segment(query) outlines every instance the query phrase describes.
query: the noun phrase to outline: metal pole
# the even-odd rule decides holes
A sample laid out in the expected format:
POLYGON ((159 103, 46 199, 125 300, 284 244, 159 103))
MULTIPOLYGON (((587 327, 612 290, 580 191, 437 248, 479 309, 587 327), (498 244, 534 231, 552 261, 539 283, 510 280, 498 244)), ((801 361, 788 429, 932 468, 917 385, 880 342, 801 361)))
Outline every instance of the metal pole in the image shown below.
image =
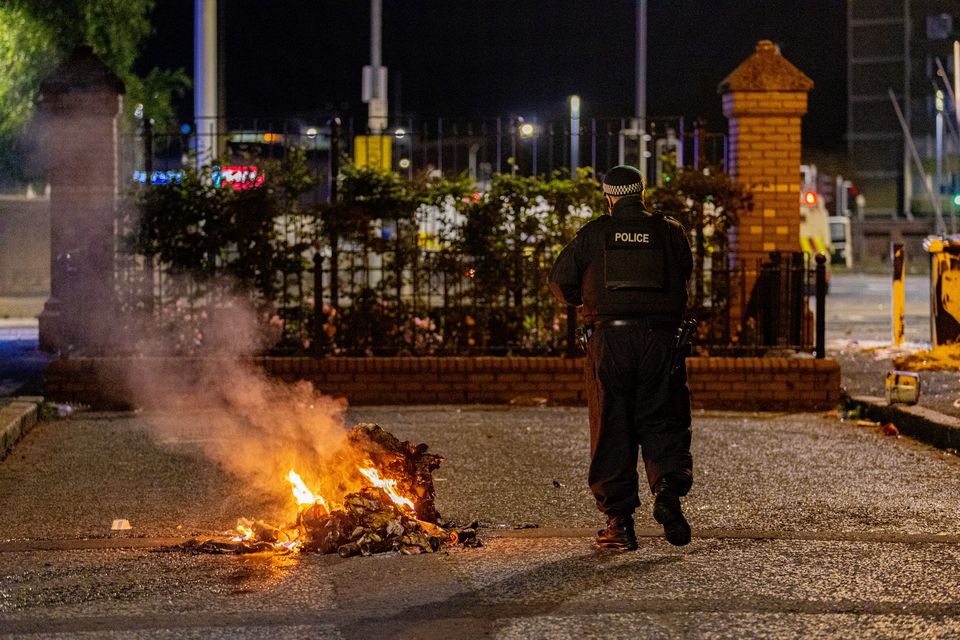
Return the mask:
MULTIPOLYGON (((937 113, 935 119, 935 146, 936 164, 935 191, 938 202, 940 201, 942 193, 943 177, 943 131, 944 125, 943 102, 943 91, 937 91, 936 103, 937 105, 937 113)), ((956 233, 955 222, 951 215, 951 233, 956 233)))
POLYGON ((578 95, 573 95, 570 99, 570 130, 571 134, 570 159, 570 169, 571 177, 576 178, 579 166, 580 148, 579 150, 580 135, 579 131, 580 127, 580 99, 578 95))
POLYGON ((636 11, 636 96, 635 115, 637 119, 637 126, 639 141, 639 155, 638 164, 643 172, 645 178, 647 177, 646 166, 646 159, 647 143, 645 139, 647 110, 646 94, 647 68, 647 0, 637 0, 636 11))
POLYGON ((826 289, 826 256, 822 253, 818 253, 815 258, 816 264, 816 287, 815 291, 816 299, 815 344, 815 355, 816 359, 823 359, 825 356, 825 311, 826 289))
POLYGON ((311 351, 314 357, 318 357, 322 355, 321 338, 323 334, 323 315, 322 311, 323 305, 321 293, 322 291, 322 268, 323 258, 318 246, 313 258, 314 296, 314 307, 312 317, 313 330, 311 338, 311 351))
POLYGON ((197 161, 200 167, 210 164, 215 156, 218 118, 217 109, 217 0, 194 0, 194 117, 195 121, 197 161), (209 132, 208 136, 201 135, 203 131, 209 132))
MULTIPOLYGON (((956 146, 955 150, 960 154, 960 105, 957 101, 960 96, 960 41, 955 41, 953 47, 953 83, 952 99, 956 124, 955 130, 956 142, 956 146)), ((951 212, 952 229, 956 227, 957 203, 955 194, 950 194, 955 196, 952 199, 953 205, 951 212)))
MULTIPOLYGON (((946 122, 950 128, 950 132, 953 136, 954 150, 960 150, 960 107, 957 103, 957 84, 960 80, 960 69, 957 69, 957 64, 960 63, 960 57, 956 54, 960 53, 960 42, 954 42, 953 73, 954 86, 951 86, 942 62, 940 62, 940 58, 936 58, 937 66, 937 73, 943 80, 943 85, 947 90, 947 95, 953 108, 953 113, 959 122, 955 123, 952 118, 947 118, 946 122)), ((957 203, 955 194, 951 192, 950 200, 952 204, 950 208, 950 234, 957 234, 957 203)), ((942 181, 939 189, 943 188, 942 181)), ((934 82, 934 87, 938 86, 934 82)))
MULTIPOLYGON (((371 64, 375 75, 382 64, 382 49, 381 45, 382 37, 382 4, 381 0, 371 0, 371 20, 370 25, 371 35, 370 54, 371 64)), ((383 96, 377 95, 377 97, 385 97, 383 96)))
POLYGON ((699 121, 694 122, 693 141, 693 166, 694 170, 699 170, 700 148, 700 136, 701 130, 699 121))
MULTIPOLYGON (((938 68, 937 74, 943 79, 943 85, 946 90, 947 96, 949 100, 949 104, 953 106, 955 113, 957 112, 956 94, 948 79, 947 74, 938 56, 935 60, 938 68)), ((957 143, 960 144, 960 130, 952 119, 947 118, 946 122, 957 143)), ((939 86, 936 82, 932 82, 935 91, 939 90, 939 86)))
MULTIPOLYGON (((331 123, 330 152, 330 162, 332 178, 330 188, 330 202, 333 207, 332 215, 339 215, 335 209, 338 198, 339 150, 340 129, 341 123, 340 118, 334 118, 331 123)), ((330 275, 330 288, 331 308, 338 309, 339 305, 339 258, 338 235, 335 228, 330 232, 331 252, 330 275)), ((315 291, 315 298, 318 297, 315 291)))
MULTIPOLYGON (((907 145, 917 169, 921 176, 926 176, 921 160, 912 139, 909 127, 897 102, 893 90, 888 87, 888 93, 893 105, 896 114, 900 122, 907 145)), ((923 179, 922 181, 932 204, 936 217, 936 233, 942 235, 946 234, 946 228, 943 219, 939 200, 934 194, 929 180, 923 179)), ((905 213, 909 219, 913 219, 912 213, 910 212, 909 208, 905 208, 905 213)))
POLYGON ((953 86, 954 104, 955 117, 958 130, 960 130, 960 106, 957 106, 956 97, 960 95, 960 41, 955 41, 953 47, 953 62, 954 82, 953 86))
POLYGON ((622 165, 625 161, 625 135, 624 131, 626 124, 625 119, 621 118, 620 121, 620 127, 618 139, 618 164, 622 165))
MULTIPOLYGON (((145 185, 149 187, 152 183, 154 146, 153 133, 153 125, 148 113, 144 115, 143 124, 144 146, 144 169, 146 177, 145 185)), ((147 289, 144 299, 146 310, 151 317, 155 307, 155 290, 155 264, 156 256, 148 254, 145 258, 144 269, 144 279, 147 289)))
MULTIPOLYGON (((912 13, 910 0, 904 0, 904 11, 903 15, 904 29, 904 47, 903 51, 904 69, 904 105, 903 109, 904 119, 907 124, 906 128, 909 132, 912 111, 911 106, 912 89, 911 84, 911 54, 910 50, 912 13)), ((909 155, 915 152, 912 139, 909 133, 905 133, 903 156, 903 201, 904 213, 907 218, 913 220, 912 213, 913 182, 909 155)), ((920 176, 925 175, 921 167, 920 176)))
POLYGON ((847 208, 846 202, 847 198, 847 193, 843 186, 844 181, 842 176, 838 174, 835 178, 835 216, 844 216, 847 208))
POLYGON ((804 294, 804 282, 808 272, 808 264, 805 260, 805 254, 801 252, 793 252, 788 270, 789 278, 789 288, 788 293, 790 322, 789 327, 789 345, 802 345, 803 323, 804 313, 809 302, 804 294))
POLYGON ((468 151, 468 175, 474 180, 478 179, 477 154, 479 153, 481 144, 477 143, 470 144, 468 151))
POLYGON ((387 126, 388 113, 387 86, 387 70, 382 65, 382 0, 370 0, 370 60, 369 77, 364 84, 370 83, 367 89, 369 95, 365 97, 368 105, 368 130, 374 134, 380 134, 387 126))
POLYGON ((538 160, 538 150, 537 141, 539 134, 539 128, 536 128, 532 137, 531 141, 532 163, 532 171, 531 176, 537 176, 538 166, 537 162, 538 160))
POLYGON ((682 115, 679 120, 679 140, 677 150, 677 167, 678 171, 683 169, 685 165, 684 146, 685 148, 685 120, 682 115))
POLYGON ((413 167, 414 153, 414 123, 412 118, 408 118, 408 130, 409 132, 407 144, 408 150, 408 166, 407 170, 408 174, 408 180, 413 180, 414 171, 413 167))
POLYGON ((502 173, 502 127, 501 118, 497 116, 496 121, 496 169, 497 173, 502 173))

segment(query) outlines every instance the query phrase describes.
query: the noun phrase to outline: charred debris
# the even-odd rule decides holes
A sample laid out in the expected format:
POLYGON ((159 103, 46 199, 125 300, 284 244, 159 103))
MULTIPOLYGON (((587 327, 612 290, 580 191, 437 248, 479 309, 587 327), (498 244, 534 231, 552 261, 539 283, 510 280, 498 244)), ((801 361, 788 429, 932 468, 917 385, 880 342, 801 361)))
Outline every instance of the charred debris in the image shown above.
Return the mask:
POLYGON ((432 473, 444 461, 441 456, 428 452, 428 446, 400 440, 378 425, 366 423, 353 426, 348 435, 348 444, 369 460, 382 476, 395 481, 395 491, 413 502, 413 509, 400 505, 382 488, 371 485, 346 496, 341 506, 332 510, 320 502, 299 509, 295 522, 278 527, 260 520, 241 520, 237 528, 245 534, 231 539, 216 538, 194 539, 162 550, 193 553, 240 554, 268 552, 279 553, 313 552, 323 554, 336 553, 342 557, 363 556, 392 551, 407 555, 437 552, 443 545, 482 546, 477 534, 478 523, 474 522, 465 527, 445 527, 440 524, 440 515, 436 508, 432 473))

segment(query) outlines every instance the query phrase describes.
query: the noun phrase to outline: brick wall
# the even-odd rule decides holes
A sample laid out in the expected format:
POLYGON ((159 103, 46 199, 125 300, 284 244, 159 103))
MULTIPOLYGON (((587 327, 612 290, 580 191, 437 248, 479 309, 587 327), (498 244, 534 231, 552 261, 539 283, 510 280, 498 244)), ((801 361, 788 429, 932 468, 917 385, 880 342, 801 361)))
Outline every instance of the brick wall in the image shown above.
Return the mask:
MULTIPOLYGON (((552 404, 584 405, 582 358, 472 358, 256 358, 251 361, 271 375, 285 381, 309 380, 325 394, 346 397, 351 405, 506 403, 518 398, 542 397, 552 404)), ((771 358, 689 358, 687 364, 694 408, 752 410, 806 411, 829 409, 840 401, 840 367, 834 360, 771 358)), ((57 360, 48 367, 45 394, 52 400, 81 402, 104 408, 117 408, 129 405, 123 382, 138 367, 176 372, 180 381, 194 368, 189 360, 159 359, 74 358, 57 360)), ((225 360, 223 367, 233 366, 225 360)))
POLYGON ((755 358, 690 358, 688 362, 688 382, 691 392, 693 406, 699 408, 749 410, 818 411, 834 408, 840 401, 840 367, 836 361, 827 359, 755 358))

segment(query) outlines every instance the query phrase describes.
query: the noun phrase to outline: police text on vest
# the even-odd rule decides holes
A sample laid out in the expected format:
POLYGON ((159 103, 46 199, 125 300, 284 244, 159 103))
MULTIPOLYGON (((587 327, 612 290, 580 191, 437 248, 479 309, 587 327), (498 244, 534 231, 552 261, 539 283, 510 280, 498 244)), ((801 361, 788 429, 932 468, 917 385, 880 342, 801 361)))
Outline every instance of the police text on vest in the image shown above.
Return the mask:
POLYGON ((650 243, 650 233, 630 232, 615 232, 614 237, 614 242, 639 243, 650 243))

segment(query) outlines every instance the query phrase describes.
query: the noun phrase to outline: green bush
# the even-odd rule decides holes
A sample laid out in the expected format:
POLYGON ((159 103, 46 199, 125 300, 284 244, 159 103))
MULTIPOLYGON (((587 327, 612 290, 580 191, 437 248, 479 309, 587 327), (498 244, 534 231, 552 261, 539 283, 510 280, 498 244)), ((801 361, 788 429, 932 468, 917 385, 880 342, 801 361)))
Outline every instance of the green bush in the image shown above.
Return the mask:
MULTIPOLYGON (((567 310, 546 291, 547 274, 560 250, 587 221, 606 208, 600 186, 589 169, 535 177, 497 173, 482 190, 466 174, 448 179, 420 175, 409 181, 390 171, 343 164, 339 177, 337 201, 309 207, 302 206, 303 195, 314 187, 302 153, 295 151, 282 161, 259 162, 267 179, 262 187, 240 190, 218 187, 210 172, 187 172, 180 184, 144 186, 138 194, 140 218, 130 238, 130 250, 158 264, 171 279, 171 297, 180 301, 179 310, 213 304, 212 292, 226 289, 251 300, 265 322, 279 330, 273 348, 287 352, 309 350, 345 354, 559 353, 565 348, 567 310), (314 292, 315 258, 338 283, 336 300, 331 289, 314 292)), ((736 211, 749 201, 744 191, 724 174, 676 171, 667 185, 651 192, 650 204, 691 228, 701 269, 707 256, 724 254, 736 211)))

